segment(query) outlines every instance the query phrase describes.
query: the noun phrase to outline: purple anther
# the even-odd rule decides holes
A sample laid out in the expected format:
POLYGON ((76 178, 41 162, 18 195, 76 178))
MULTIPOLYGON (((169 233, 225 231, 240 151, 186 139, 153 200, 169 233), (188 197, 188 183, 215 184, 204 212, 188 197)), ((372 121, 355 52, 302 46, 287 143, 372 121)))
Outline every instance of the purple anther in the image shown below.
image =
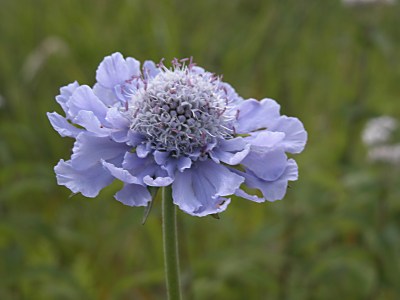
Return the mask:
POLYGON ((236 112, 235 118, 237 119, 235 120, 238 120, 240 112, 239 108, 236 112))
POLYGON ((171 62, 173 66, 177 68, 181 66, 182 65, 177 58, 174 58, 171 62))
POLYGON ((193 62, 193 56, 191 56, 190 59, 188 67, 189 70, 192 70, 193 67, 196 66, 196 63, 193 62))
POLYGON ((166 59, 164 58, 163 57, 157 65, 158 68, 160 68, 164 67, 163 61, 166 59))

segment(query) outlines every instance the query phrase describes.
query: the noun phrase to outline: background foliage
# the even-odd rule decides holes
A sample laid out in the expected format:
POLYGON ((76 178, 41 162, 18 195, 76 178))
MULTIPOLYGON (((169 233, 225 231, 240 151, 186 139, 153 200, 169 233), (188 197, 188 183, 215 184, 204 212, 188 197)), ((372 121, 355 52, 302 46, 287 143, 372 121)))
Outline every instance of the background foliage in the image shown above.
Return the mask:
POLYGON ((244 98, 275 98, 282 106, 282 113, 301 118, 309 134, 309 142, 304 153, 296 157, 300 167, 300 180, 292 184, 283 202, 259 204, 235 198, 220 220, 179 215, 183 277, 186 299, 400 299, 400 209, 399 166, 369 164, 360 137, 361 128, 369 118, 385 113, 400 118, 400 5, 389 6, 346 7, 338 0, 283 1, 233 0, 220 1, 146 0, 85 1, 81 0, 0 0, 0 299, 165 299, 159 200, 145 227, 141 225, 142 208, 127 208, 112 198, 120 184, 116 182, 95 199, 86 199, 78 194, 69 199, 69 190, 57 185, 52 169, 59 159, 69 157, 73 140, 60 138, 50 126, 44 113, 60 109, 54 100, 60 87, 77 79, 82 84, 94 84, 96 66, 104 56, 116 51, 140 60, 194 56, 198 64, 213 72, 224 75, 224 80, 232 84, 244 98))

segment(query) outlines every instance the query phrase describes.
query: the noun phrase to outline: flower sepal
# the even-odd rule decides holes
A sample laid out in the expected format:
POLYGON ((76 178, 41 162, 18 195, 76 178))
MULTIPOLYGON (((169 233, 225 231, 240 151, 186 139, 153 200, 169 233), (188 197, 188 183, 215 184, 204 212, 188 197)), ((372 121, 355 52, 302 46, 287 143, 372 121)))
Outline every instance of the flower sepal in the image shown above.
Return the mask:
POLYGON ((143 226, 146 222, 148 217, 149 216, 153 206, 154 201, 156 198, 157 193, 159 188, 157 187, 149 186, 148 189, 150 193, 151 197, 152 200, 148 202, 147 206, 145 208, 142 220, 142 224, 143 226))
POLYGON ((220 217, 218 213, 213 213, 215 214, 210 214, 211 217, 215 219, 218 219, 219 221, 220 217))

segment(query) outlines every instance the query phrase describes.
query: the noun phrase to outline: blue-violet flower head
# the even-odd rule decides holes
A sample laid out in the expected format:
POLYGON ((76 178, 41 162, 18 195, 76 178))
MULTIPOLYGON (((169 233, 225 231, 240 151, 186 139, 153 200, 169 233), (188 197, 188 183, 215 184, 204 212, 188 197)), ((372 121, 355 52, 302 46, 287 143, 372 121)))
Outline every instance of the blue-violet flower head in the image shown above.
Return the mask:
POLYGON ((63 87, 56 99, 65 113, 64 117, 55 112, 47 114, 51 124, 60 135, 75 138, 71 160, 60 160, 55 168, 58 184, 66 186, 74 193, 80 193, 87 197, 94 197, 115 179, 122 181, 124 185, 114 198, 128 206, 146 206, 153 199, 147 187, 160 187, 172 185, 173 202, 189 215, 200 216, 219 213, 225 210, 230 201, 229 196, 235 195, 257 202, 281 200, 284 196, 289 181, 297 180, 298 174, 297 163, 285 153, 301 153, 308 137, 301 122, 296 118, 280 115, 280 107, 273 99, 254 100, 241 98, 230 85, 222 81, 220 77, 197 66, 189 59, 173 59, 171 68, 167 68, 162 61, 157 65, 151 61, 145 61, 141 69, 138 60, 123 57, 120 53, 114 53, 103 60, 98 68, 96 76, 97 83, 92 88, 75 82, 63 87), (255 195, 248 192, 253 189, 261 191, 255 195))

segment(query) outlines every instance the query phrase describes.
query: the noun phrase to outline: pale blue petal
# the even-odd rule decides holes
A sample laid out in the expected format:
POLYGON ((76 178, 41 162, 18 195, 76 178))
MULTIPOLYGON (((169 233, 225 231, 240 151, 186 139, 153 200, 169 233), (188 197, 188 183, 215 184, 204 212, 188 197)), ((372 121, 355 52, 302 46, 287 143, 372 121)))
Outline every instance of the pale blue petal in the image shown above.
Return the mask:
POLYGON ((238 171, 234 171, 246 178, 245 179, 245 184, 250 188, 258 189, 263 193, 264 198, 256 197, 258 196, 251 195, 241 190, 236 191, 236 195, 256 202, 272 201, 281 200, 285 195, 288 185, 288 181, 294 181, 298 179, 298 168, 296 163, 293 159, 289 159, 286 166, 284 173, 276 180, 272 181, 266 181, 259 178, 251 172, 247 171, 246 173, 238 171))
POLYGON ((282 143, 285 138, 285 133, 281 132, 274 132, 267 130, 262 130, 250 134, 250 136, 244 138, 246 142, 250 144, 251 145, 251 149, 257 151, 269 151, 275 148, 279 147, 283 148, 283 147, 282 143))
POLYGON ((129 119, 125 116, 124 117, 123 112, 120 111, 120 108, 115 107, 111 107, 107 112, 106 119, 108 121, 112 128, 119 129, 125 128, 129 128, 130 124, 130 123, 129 119))
POLYGON ((156 163, 159 165, 165 170, 167 171, 170 176, 174 176, 176 170, 179 170, 181 172, 186 169, 190 167, 192 163, 191 159, 183 156, 178 158, 172 157, 169 152, 161 151, 156 151, 153 153, 156 163))
POLYGON ((304 149, 307 139, 307 134, 302 123, 299 119, 293 117, 281 116, 274 124, 269 127, 269 130, 279 132, 285 133, 285 137, 282 143, 281 143, 284 148, 286 152, 293 153, 300 153, 304 149))
POLYGON ((210 160, 200 162, 196 162, 194 166, 181 172, 177 172, 172 186, 174 203, 187 213, 196 216, 203 216, 221 212, 226 208, 229 201, 221 196, 233 195, 245 178, 230 171, 225 167, 210 160))
POLYGON ((93 112, 102 124, 106 124, 105 117, 107 112, 107 108, 103 102, 99 100, 97 96, 93 92, 90 87, 85 85, 77 88, 74 92, 70 98, 68 102, 69 108, 68 113, 75 118, 81 110, 93 112))
POLYGON ((278 149, 273 151, 265 152, 251 151, 241 163, 257 175, 260 178, 266 180, 271 181, 275 180, 281 176, 284 171, 286 167, 287 161, 287 157, 283 150, 278 149))
POLYGON ((154 158, 157 164, 162 165, 164 165, 167 161, 170 156, 170 153, 165 151, 157 151, 157 150, 153 152, 154 158))
POLYGON ((140 144, 146 140, 146 138, 144 135, 137 132, 135 132, 131 130, 129 130, 127 135, 128 139, 127 144, 133 147, 135 147, 140 144))
MULTIPOLYGON (((60 93, 57 97, 56 95, 56 100, 60 105, 66 114, 68 114, 69 106, 68 107, 68 102, 70 98, 73 93, 79 86, 78 82, 76 81, 74 82, 61 88, 60 91, 60 93)), ((66 115, 69 117, 71 116, 66 115)))
POLYGON ((210 155, 213 160, 218 163, 221 161, 226 163, 230 165, 236 165, 240 163, 248 154, 250 150, 250 144, 246 143, 244 139, 240 137, 228 140, 221 140, 216 148, 214 148, 210 155))
POLYGON ((273 123, 280 117, 280 106, 274 100, 270 99, 264 99, 259 101, 251 99, 244 101, 238 106, 237 125, 235 128, 237 133, 248 133, 255 130, 263 128, 267 128, 273 123))
POLYGON ((95 165, 87 169, 81 170, 77 170, 73 168, 70 161, 65 162, 64 160, 60 160, 60 162, 56 165, 54 169, 56 174, 58 184, 63 185, 70 189, 74 194, 79 192, 86 197, 96 197, 101 189, 108 185, 112 182, 113 178, 107 171, 105 171, 101 165, 95 165))
POLYGON ((145 61, 143 64, 143 75, 145 79, 150 79, 155 77, 160 72, 159 67, 158 69, 153 61, 145 61))
POLYGON ((67 119, 55 112, 51 113, 47 113, 47 115, 51 124, 56 131, 63 137, 71 137, 76 138, 83 130, 76 127, 71 124, 67 121, 67 119))
POLYGON ((181 172, 182 172, 186 169, 190 168, 192 164, 192 160, 190 158, 186 157, 181 157, 177 159, 177 169, 181 172))
POLYGON ((120 144, 113 141, 107 137, 98 137, 90 135, 85 133, 82 133, 77 136, 77 138, 73 148, 72 161, 72 166, 77 169, 80 170, 89 168, 97 164, 101 164, 101 160, 105 160, 108 161, 120 157, 122 158, 127 151, 129 151, 129 147, 124 144, 120 144))
POLYGON ((229 204, 230 204, 231 200, 230 198, 218 197, 219 198, 212 199, 211 205, 206 206, 202 206, 201 208, 196 211, 195 210, 192 214, 193 216, 202 217, 212 214, 216 214, 224 212, 229 204))
POLYGON ((135 177, 138 179, 140 184, 144 184, 152 186, 163 186, 171 184, 173 180, 167 173, 167 172, 160 167, 154 160, 153 156, 148 156, 144 158, 139 157, 136 153, 132 153, 128 152, 125 155, 122 167, 127 170, 135 177))
POLYGON ((113 107, 108 110, 106 117, 107 122, 109 123, 111 128, 113 128, 113 130, 110 136, 117 142, 121 143, 124 142, 124 143, 129 141, 128 133, 130 129, 130 123, 128 119, 121 113, 117 107, 113 107))
POLYGON ((215 192, 213 197, 220 196, 225 196, 232 195, 244 180, 244 178, 233 173, 227 168, 223 165, 217 164, 210 160, 206 160, 205 162, 198 162, 197 173, 202 174, 198 176, 204 178, 215 188, 215 192))
POLYGON ((120 143, 126 143, 128 140, 128 130, 117 130, 115 131, 110 133, 110 136, 115 142, 120 143))
POLYGON ((109 128, 105 128, 100 122, 93 112, 89 111, 85 111, 83 110, 78 113, 78 114, 74 120, 76 124, 81 126, 85 128, 87 131, 92 133, 100 137, 105 137, 110 135, 111 131, 109 128))
MULTIPOLYGON (((257 197, 259 196, 249 194, 242 190, 243 189, 238 189, 235 193, 235 195, 241 198, 242 198, 253 201, 254 202, 260 203, 265 202, 266 199, 262 197, 257 197)), ((265 182, 264 183, 265 185, 265 182)))
POLYGON ((131 80, 127 82, 121 83, 123 84, 118 84, 114 87, 113 91, 116 96, 118 100, 126 106, 126 102, 133 98, 132 97, 142 85, 142 80, 138 80, 136 77, 134 80, 131 80))
POLYGON ((123 164, 122 162, 122 167, 127 170, 134 170, 139 171, 146 168, 150 161, 149 158, 145 159, 141 158, 138 157, 136 153, 127 152, 124 157, 123 164))
POLYGON ((94 93, 106 106, 111 107, 117 103, 119 102, 118 99, 114 93, 112 89, 107 88, 98 83, 96 83, 93 87, 93 91, 94 93))
POLYGON ((175 179, 172 185, 173 199, 174 204, 178 205, 180 209, 187 213, 192 214, 196 211, 202 206, 202 202, 198 200, 197 196, 195 193, 193 186, 193 177, 192 179, 193 172, 189 169, 184 172, 176 174, 175 179))
POLYGON ((129 71, 129 78, 124 79, 127 80, 131 80, 133 76, 140 76, 141 73, 140 68, 140 62, 137 60, 131 57, 127 57, 126 60, 127 67, 129 71))
POLYGON ((143 177, 143 181, 146 185, 151 186, 161 187, 164 186, 168 186, 173 182, 173 178, 169 177, 166 173, 165 175, 167 176, 163 177, 154 177, 147 175, 143 177))
POLYGON ((148 202, 152 201, 151 195, 147 189, 147 188, 140 185, 132 184, 125 184, 123 188, 118 192, 116 193, 115 198, 119 201, 125 205, 132 206, 147 206, 148 202))
POLYGON ((117 167, 114 165, 110 163, 106 163, 103 159, 102 164, 110 173, 113 176, 117 179, 123 182, 130 184, 140 184, 141 182, 129 172, 126 170, 122 168, 117 167))
POLYGON ((105 57, 98 67, 96 74, 96 79, 98 83, 107 88, 112 89, 118 84, 122 83, 126 80, 132 79, 132 76, 140 76, 140 63, 136 60, 132 58, 128 58, 125 60, 121 54, 117 52, 109 56, 105 57))
POLYGON ((204 74, 206 72, 204 68, 197 66, 193 66, 192 68, 192 72, 198 74, 204 74))
POLYGON ((147 156, 151 151, 147 145, 148 144, 141 144, 136 147, 136 152, 138 156, 138 157, 143 158, 147 157, 147 156))
POLYGON ((111 127, 116 129, 119 128, 129 128, 130 123, 129 119, 125 116, 123 114, 118 107, 111 107, 107 112, 107 114, 106 119, 111 126, 111 127))

